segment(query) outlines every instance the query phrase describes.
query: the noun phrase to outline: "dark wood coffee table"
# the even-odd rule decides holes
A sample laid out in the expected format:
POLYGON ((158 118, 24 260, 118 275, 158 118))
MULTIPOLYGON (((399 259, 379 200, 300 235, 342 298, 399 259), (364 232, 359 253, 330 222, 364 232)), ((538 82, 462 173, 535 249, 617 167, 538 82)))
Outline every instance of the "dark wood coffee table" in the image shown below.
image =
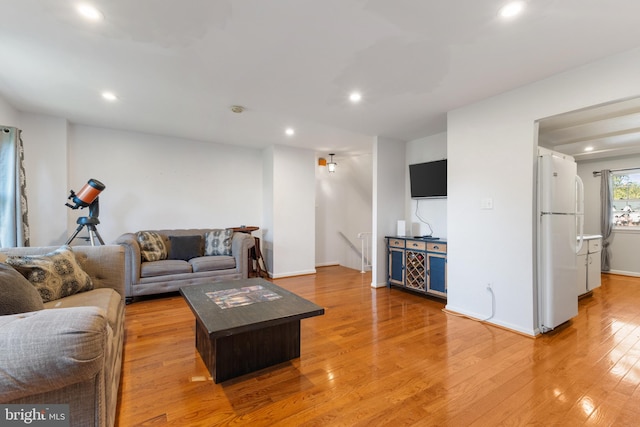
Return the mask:
POLYGON ((300 356, 300 320, 306 318, 325 314, 323 308, 261 278, 217 282, 180 288, 181 293, 195 315, 195 335, 196 347, 216 384, 235 377, 296 358, 300 356))

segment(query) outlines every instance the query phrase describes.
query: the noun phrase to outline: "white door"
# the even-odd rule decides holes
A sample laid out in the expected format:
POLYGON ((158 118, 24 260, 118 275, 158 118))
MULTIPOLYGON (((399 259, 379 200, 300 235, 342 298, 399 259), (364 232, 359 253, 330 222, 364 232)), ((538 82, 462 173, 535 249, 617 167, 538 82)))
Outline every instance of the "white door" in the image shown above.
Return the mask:
POLYGON ((576 295, 580 296, 584 294, 588 291, 587 284, 587 255, 585 250, 585 254, 578 254, 577 259, 577 270, 576 291, 576 295))
POLYGON ((563 213, 576 213, 576 179, 577 167, 574 161, 564 159, 554 155, 543 155, 539 160, 540 205, 538 209, 542 212, 563 213))
POLYGON ((587 262, 588 264, 587 268, 588 274, 587 286, 589 291, 601 286, 601 260, 602 238, 596 238, 588 240, 588 250, 589 254, 587 262))
POLYGON ((575 225, 575 215, 542 215, 541 219, 540 250, 540 296, 541 300, 540 319, 542 328, 552 329, 570 319, 578 314, 578 295, 576 290, 577 272, 576 240, 575 225))
POLYGON ((592 290, 596 288, 601 286, 601 253, 599 252, 588 254, 587 261, 587 266, 588 276, 587 280, 588 290, 592 290))

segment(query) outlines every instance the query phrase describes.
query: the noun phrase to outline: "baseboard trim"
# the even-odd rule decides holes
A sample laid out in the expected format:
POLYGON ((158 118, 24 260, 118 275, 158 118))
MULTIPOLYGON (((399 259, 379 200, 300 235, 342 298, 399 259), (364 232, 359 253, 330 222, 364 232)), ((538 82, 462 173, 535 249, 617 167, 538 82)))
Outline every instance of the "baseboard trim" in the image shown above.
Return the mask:
POLYGON ((633 272, 617 270, 612 270, 608 271, 602 271, 603 274, 614 274, 626 276, 636 277, 640 277, 640 272, 633 272))
POLYGON ((274 279, 290 277, 306 275, 315 274, 317 270, 314 269, 310 270, 306 270, 295 272, 291 272, 276 274, 270 274, 270 277, 274 279))
POLYGON ((335 266, 340 265, 338 261, 333 261, 329 262, 321 263, 316 264, 316 267, 324 267, 335 266))
POLYGON ((491 318, 484 318, 477 313, 472 313, 457 307, 451 307, 448 303, 442 311, 447 314, 458 317, 466 318, 470 320, 486 324, 530 338, 535 338, 539 333, 538 329, 528 330, 512 324, 491 318))

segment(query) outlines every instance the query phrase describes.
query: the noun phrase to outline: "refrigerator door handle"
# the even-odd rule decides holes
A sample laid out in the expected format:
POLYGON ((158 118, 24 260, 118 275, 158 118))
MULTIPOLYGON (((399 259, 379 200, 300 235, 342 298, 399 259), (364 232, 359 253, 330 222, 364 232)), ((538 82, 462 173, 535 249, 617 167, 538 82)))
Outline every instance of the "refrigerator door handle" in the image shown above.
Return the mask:
POLYGON ((576 216, 575 214, 576 222, 576 228, 577 228, 579 237, 576 248, 576 253, 578 253, 582 248, 584 241, 584 187, 582 179, 576 175, 576 216))

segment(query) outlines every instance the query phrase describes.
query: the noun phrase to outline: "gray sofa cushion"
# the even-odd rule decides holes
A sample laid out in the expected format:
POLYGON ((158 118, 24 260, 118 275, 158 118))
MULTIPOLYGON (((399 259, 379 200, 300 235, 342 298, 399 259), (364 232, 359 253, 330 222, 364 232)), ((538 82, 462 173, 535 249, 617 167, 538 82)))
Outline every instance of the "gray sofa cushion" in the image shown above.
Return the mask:
POLYGON ((105 348, 107 337, 107 323, 102 310, 96 307, 75 307, 61 310, 42 310, 28 314, 0 317, 0 340, 9 351, 0 351, 0 365, 5 375, 0 376, 0 389, 2 389, 2 401, 9 401, 26 396, 32 396, 93 378, 103 365, 105 348))
POLYGON ((181 260, 163 260, 161 261, 143 262, 141 265, 141 277, 151 277, 160 276, 183 273, 192 273, 192 268, 189 262, 181 260))
POLYGON ((195 258, 189 260, 194 272, 213 271, 228 269, 234 269, 236 266, 236 262, 234 256, 225 256, 222 255, 218 256, 207 256, 195 258))
POLYGON ((44 308, 48 309, 53 308, 60 308, 83 307, 91 306, 100 308, 104 312, 108 322, 113 330, 118 330, 118 325, 123 322, 124 312, 120 294, 111 288, 104 288, 102 289, 96 289, 86 292, 76 294, 63 299, 49 302, 44 304, 44 308))
POLYGON ((34 285, 44 302, 55 300, 71 295, 93 289, 93 284, 91 278, 79 265, 70 246, 63 246, 55 251, 42 255, 9 256, 5 262, 12 266, 34 285))
POLYGON ((13 268, 7 264, 0 263, 0 315, 16 314, 40 310, 44 308, 43 302, 38 292, 32 284, 13 268))

